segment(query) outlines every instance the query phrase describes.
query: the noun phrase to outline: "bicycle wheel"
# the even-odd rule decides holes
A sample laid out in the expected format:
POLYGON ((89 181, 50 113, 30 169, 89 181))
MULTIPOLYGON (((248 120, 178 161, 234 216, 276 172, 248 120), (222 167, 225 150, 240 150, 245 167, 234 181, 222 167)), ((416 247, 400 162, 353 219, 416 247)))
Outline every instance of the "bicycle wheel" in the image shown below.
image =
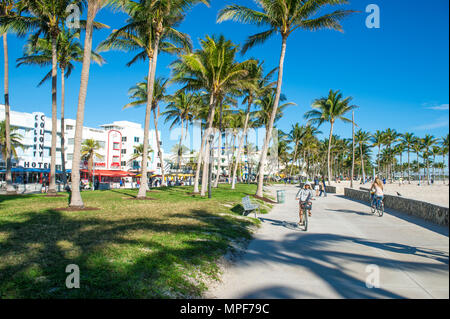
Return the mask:
POLYGON ((304 220, 304 231, 307 231, 308 227, 308 209, 304 209, 303 215, 305 216, 303 216, 304 220))
POLYGON ((370 207, 371 209, 371 213, 374 214, 375 214, 376 210, 377 212, 376 206, 372 200, 372 202, 370 207))
POLYGON ((381 200, 381 202, 378 208, 378 213, 379 217, 382 217, 384 213, 384 204, 381 200))

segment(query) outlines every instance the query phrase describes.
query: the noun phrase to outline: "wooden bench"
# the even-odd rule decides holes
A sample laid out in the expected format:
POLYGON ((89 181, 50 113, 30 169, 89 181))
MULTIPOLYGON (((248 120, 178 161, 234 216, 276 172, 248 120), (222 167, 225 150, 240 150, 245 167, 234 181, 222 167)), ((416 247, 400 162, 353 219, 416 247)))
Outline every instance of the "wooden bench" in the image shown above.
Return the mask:
POLYGON ((255 215, 255 219, 256 217, 256 210, 260 211, 259 205, 255 203, 252 203, 249 196, 247 196, 242 199, 242 202, 244 210, 243 215, 247 212, 251 212, 254 211, 255 215))

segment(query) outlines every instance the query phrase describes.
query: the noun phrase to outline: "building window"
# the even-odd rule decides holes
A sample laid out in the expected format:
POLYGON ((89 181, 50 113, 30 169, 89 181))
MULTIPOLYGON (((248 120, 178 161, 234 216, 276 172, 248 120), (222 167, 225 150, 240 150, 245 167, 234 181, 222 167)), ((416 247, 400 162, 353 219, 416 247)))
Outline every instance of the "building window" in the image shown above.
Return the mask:
POLYGON ((122 142, 127 142, 127 137, 122 137, 122 142))
POLYGON ((136 149, 134 149, 134 154, 137 154, 138 152, 138 150, 136 149))
POLYGON ((126 161, 122 161, 121 164, 122 167, 126 167, 127 165, 126 161))
POLYGON ((73 154, 67 154, 67 160, 69 161, 73 160, 73 154))
POLYGON ((68 141, 68 145, 74 145, 74 138, 69 138, 68 141))
POLYGON ((126 154, 126 149, 122 149, 121 152, 122 154, 126 154))
POLYGON ((74 126, 72 125, 66 125, 66 130, 70 131, 74 129, 74 126))
POLYGON ((114 142, 113 145, 113 149, 115 150, 119 150, 120 148, 120 146, 118 142, 114 142))
POLYGON ((134 141, 135 143, 139 143, 140 140, 139 137, 134 137, 134 141))

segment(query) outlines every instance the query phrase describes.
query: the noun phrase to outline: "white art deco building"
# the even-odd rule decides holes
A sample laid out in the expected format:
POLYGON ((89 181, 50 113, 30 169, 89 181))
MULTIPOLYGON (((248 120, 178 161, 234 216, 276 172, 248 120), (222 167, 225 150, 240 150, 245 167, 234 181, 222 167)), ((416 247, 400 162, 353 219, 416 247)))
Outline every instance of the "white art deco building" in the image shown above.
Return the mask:
MULTIPOLYGON (((101 149, 97 151, 103 157, 95 159, 95 170, 111 171, 110 176, 116 171, 129 172, 136 172, 140 169, 141 159, 130 160, 135 152, 134 147, 143 143, 144 131, 141 124, 125 121, 119 121, 102 125, 98 128, 83 127, 83 140, 92 139, 99 142, 101 149)), ((50 170, 51 150, 51 137, 52 123, 51 118, 40 112, 27 113, 11 111, 11 126, 16 127, 16 132, 22 137, 21 141, 25 148, 17 150, 18 159, 12 159, 13 168, 29 169, 46 171, 50 170)), ((65 119, 65 166, 68 171, 72 168, 75 128, 75 119, 65 119)), ((160 162, 157 155, 156 134, 152 129, 149 133, 149 144, 154 152, 150 154, 151 159, 148 163, 148 171, 160 175, 160 162)), ((59 172, 62 168, 61 157, 60 127, 62 127, 58 119, 58 128, 56 168, 59 172)), ((0 105, 0 122, 5 119, 4 105, 0 105)), ((5 160, 0 156, 0 171, 5 169, 5 160)), ((85 169, 86 162, 82 161, 81 169, 85 169)))

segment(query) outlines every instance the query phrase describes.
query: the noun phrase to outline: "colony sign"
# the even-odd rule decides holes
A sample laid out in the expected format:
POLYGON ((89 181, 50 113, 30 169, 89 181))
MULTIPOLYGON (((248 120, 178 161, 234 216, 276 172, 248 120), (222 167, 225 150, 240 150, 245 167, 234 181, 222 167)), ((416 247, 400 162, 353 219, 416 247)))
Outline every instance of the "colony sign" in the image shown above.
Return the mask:
POLYGON ((37 162, 38 159, 42 160, 44 156, 44 152, 45 130, 45 115, 42 113, 33 113, 34 120, 33 143, 33 156, 37 162))
POLYGON ((34 121, 33 134, 33 161, 29 162, 23 162, 23 168, 30 168, 47 169, 50 167, 49 163, 44 163, 44 153, 45 131, 45 114, 36 112, 32 113, 34 121))

